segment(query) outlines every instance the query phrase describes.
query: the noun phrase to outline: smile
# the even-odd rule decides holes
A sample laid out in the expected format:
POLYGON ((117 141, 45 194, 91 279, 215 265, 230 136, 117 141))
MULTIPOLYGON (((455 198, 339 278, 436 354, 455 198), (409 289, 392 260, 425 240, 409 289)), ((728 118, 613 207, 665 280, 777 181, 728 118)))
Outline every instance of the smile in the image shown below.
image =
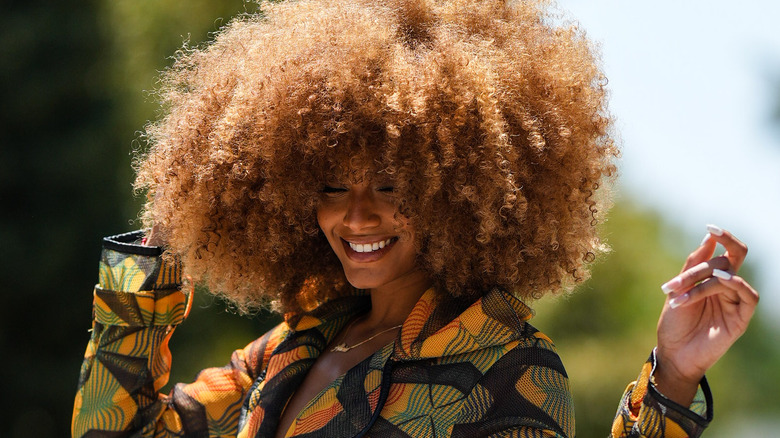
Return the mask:
POLYGON ((361 253, 365 253, 370 252, 377 251, 391 244, 398 237, 392 237, 385 240, 369 243, 355 243, 346 241, 351 249, 356 252, 361 253))

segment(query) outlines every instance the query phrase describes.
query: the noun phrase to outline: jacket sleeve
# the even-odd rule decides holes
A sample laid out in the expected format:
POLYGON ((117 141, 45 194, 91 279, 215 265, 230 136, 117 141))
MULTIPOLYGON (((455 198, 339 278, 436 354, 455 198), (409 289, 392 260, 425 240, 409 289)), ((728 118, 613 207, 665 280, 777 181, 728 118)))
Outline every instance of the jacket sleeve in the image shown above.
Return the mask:
POLYGON ((168 342, 176 326, 187 317, 192 294, 181 291, 181 270, 178 262, 161 257, 161 249, 136 244, 142 233, 135 232, 104 239, 98 282, 94 291, 93 324, 80 374, 72 421, 72 437, 101 436, 132 436, 151 437, 188 436, 236 436, 242 399, 262 365, 268 335, 233 353, 230 363, 226 367, 203 370, 195 382, 187 385, 177 384, 168 396, 157 393, 168 381, 171 362, 168 342))
POLYGON ((656 438, 698 438, 713 418, 712 405, 712 396, 706 378, 702 379, 699 388, 692 404, 687 408, 668 399, 655 389, 653 377, 656 362, 654 350, 645 364, 637 380, 628 385, 621 400, 611 431, 611 438, 637 438, 641 437, 656 438))

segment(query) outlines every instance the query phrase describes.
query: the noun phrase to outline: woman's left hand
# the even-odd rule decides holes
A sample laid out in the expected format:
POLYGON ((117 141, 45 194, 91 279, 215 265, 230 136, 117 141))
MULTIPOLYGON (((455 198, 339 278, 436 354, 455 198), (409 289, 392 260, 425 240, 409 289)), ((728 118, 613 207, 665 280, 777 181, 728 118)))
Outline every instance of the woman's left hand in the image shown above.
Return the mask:
POLYGON ((699 382, 706 372, 731 346, 746 330, 759 299, 759 294, 742 278, 736 275, 747 254, 747 246, 728 232, 714 226, 708 226, 708 234, 701 246, 689 255, 680 274, 662 286, 663 291, 668 294, 657 328, 658 345, 657 352, 657 367, 654 374, 657 389, 668 398, 684 406, 688 406, 694 398, 699 382), (718 242, 727 250, 722 256, 713 257, 718 242))

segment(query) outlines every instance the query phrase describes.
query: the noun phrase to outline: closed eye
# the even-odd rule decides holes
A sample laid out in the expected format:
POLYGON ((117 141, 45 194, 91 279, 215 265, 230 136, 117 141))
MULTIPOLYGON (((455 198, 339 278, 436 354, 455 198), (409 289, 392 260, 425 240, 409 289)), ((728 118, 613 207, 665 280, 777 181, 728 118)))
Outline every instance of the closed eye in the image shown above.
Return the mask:
POLYGON ((392 186, 382 186, 380 187, 379 187, 375 190, 382 192, 387 192, 391 193, 394 192, 394 187, 392 186))
POLYGON ((347 189, 343 187, 331 186, 325 186, 319 190, 322 193, 329 194, 345 192, 347 191, 347 189))

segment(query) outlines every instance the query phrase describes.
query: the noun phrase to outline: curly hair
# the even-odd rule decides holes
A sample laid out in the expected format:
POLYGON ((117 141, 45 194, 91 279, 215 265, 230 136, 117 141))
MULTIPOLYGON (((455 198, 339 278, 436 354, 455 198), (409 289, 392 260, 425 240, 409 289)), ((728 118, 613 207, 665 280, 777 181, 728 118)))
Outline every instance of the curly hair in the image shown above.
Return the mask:
POLYGON ((604 78, 595 49, 580 29, 552 14, 546 1, 466 0, 299 0, 264 5, 262 13, 235 18, 204 47, 180 50, 174 65, 163 74, 159 91, 165 114, 144 131, 150 149, 138 159, 136 188, 148 191, 142 221, 162 228, 170 252, 181 256, 187 274, 245 310, 276 299, 290 315, 337 294, 354 293, 315 219, 319 192, 327 175, 359 168, 392 176, 399 210, 415 226, 419 263, 442 293, 470 300, 498 287, 527 299, 567 289, 588 277, 587 265, 604 247, 595 228, 610 199, 602 186, 613 179, 618 151, 613 137, 604 78))

